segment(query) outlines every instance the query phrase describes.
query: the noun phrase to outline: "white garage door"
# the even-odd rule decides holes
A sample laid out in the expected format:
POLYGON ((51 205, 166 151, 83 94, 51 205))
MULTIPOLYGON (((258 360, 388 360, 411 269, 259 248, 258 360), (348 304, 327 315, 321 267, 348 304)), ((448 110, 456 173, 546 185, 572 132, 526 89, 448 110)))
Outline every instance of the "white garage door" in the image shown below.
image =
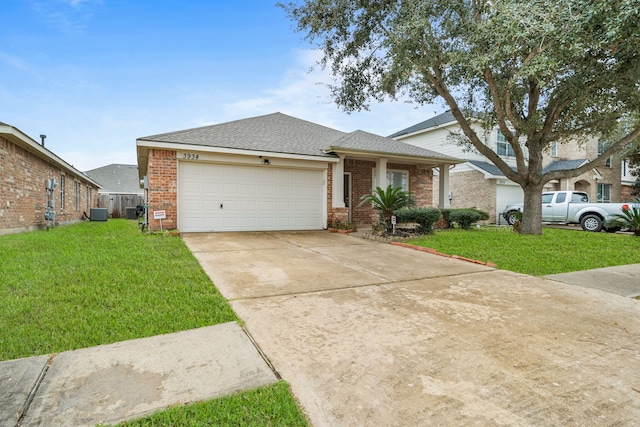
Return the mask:
POLYGON ((217 231, 313 230, 324 228, 324 173, 320 170, 310 170, 279 168, 271 166, 246 166, 184 162, 179 162, 178 181, 178 225, 180 230, 186 232, 217 231))
POLYGON ((506 223, 504 219, 500 214, 504 209, 506 205, 516 203, 522 203, 524 199, 524 193, 521 187, 517 186, 507 185, 497 185, 496 204, 496 221, 500 224, 504 224, 506 223))

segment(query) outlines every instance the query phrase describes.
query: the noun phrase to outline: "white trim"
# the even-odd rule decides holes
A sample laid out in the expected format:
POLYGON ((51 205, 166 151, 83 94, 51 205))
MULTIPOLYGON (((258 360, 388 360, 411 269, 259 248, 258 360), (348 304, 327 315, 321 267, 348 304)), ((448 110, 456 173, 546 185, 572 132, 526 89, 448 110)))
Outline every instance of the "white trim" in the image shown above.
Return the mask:
POLYGON ((135 146, 140 147, 166 149, 184 152, 185 151, 194 151, 211 153, 232 154, 248 156, 260 156, 276 158, 281 158, 307 160, 322 162, 330 162, 337 163, 341 159, 334 157, 328 157, 307 155, 293 154, 275 152, 251 150, 226 148, 222 147, 213 147, 188 144, 181 144, 161 142, 147 141, 138 139, 135 146))
MULTIPOLYGON (((399 140, 418 135, 424 133, 431 132, 431 131, 447 127, 455 126, 459 126, 458 122, 454 118, 454 120, 449 122, 443 123, 439 125, 423 129, 410 133, 394 137, 392 138, 395 140, 399 140)), ((467 122, 476 121, 471 119, 467 122)))
MULTIPOLYGON (((348 211, 348 222, 352 222, 353 210, 353 204, 354 202, 352 197, 353 193, 353 173, 351 172, 343 172, 343 189, 344 187, 344 176, 348 176, 349 177, 348 182, 348 188, 347 190, 349 194, 348 195, 349 202, 348 211)), ((344 193, 343 195, 343 201, 344 199, 344 193)))
POLYGON ((10 125, 0 125, 0 135, 9 135, 20 140, 21 142, 25 144, 31 149, 35 151, 42 156, 56 164, 60 167, 90 183, 99 188, 103 188, 100 184, 86 175, 84 172, 80 171, 46 148, 18 129, 10 125))

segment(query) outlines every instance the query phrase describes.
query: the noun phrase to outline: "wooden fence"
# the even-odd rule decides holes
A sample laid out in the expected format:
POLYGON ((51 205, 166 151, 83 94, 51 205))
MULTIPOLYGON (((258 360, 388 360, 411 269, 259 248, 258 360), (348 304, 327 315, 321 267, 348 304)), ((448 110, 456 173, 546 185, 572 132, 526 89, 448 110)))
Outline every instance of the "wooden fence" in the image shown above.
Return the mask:
POLYGON ((142 195, 124 194, 110 194, 108 195, 100 195, 98 198, 98 208, 107 208, 108 216, 110 218, 126 218, 126 207, 135 207, 138 205, 144 204, 144 198, 142 195))

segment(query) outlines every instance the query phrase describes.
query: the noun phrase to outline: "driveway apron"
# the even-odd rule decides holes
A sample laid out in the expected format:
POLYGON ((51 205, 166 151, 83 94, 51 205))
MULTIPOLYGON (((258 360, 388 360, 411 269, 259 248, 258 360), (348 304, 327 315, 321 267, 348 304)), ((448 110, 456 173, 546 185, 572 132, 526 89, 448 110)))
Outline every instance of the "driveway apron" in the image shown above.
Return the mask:
POLYGON ((324 232, 186 234, 183 238, 212 280, 245 323, 249 332, 293 391, 314 426, 501 425, 640 425, 640 302, 594 289, 582 288, 346 235, 324 232))

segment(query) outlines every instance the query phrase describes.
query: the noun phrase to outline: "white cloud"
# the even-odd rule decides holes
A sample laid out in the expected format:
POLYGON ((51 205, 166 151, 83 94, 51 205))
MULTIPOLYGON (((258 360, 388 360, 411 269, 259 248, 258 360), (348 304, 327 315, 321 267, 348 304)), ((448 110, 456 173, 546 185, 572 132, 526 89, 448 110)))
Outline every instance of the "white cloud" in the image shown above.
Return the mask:
POLYGON ((348 132, 358 129, 382 135, 387 135, 432 117, 437 111, 435 106, 419 107, 410 104, 406 101, 390 101, 382 103, 372 103, 369 110, 349 113, 344 112, 332 101, 328 84, 334 80, 328 70, 324 70, 317 66, 313 67, 322 56, 318 50, 301 50, 296 53, 296 60, 290 69, 286 71, 279 85, 262 91, 254 97, 233 102, 224 106, 224 111, 233 119, 271 113, 278 111, 303 119, 348 132))

